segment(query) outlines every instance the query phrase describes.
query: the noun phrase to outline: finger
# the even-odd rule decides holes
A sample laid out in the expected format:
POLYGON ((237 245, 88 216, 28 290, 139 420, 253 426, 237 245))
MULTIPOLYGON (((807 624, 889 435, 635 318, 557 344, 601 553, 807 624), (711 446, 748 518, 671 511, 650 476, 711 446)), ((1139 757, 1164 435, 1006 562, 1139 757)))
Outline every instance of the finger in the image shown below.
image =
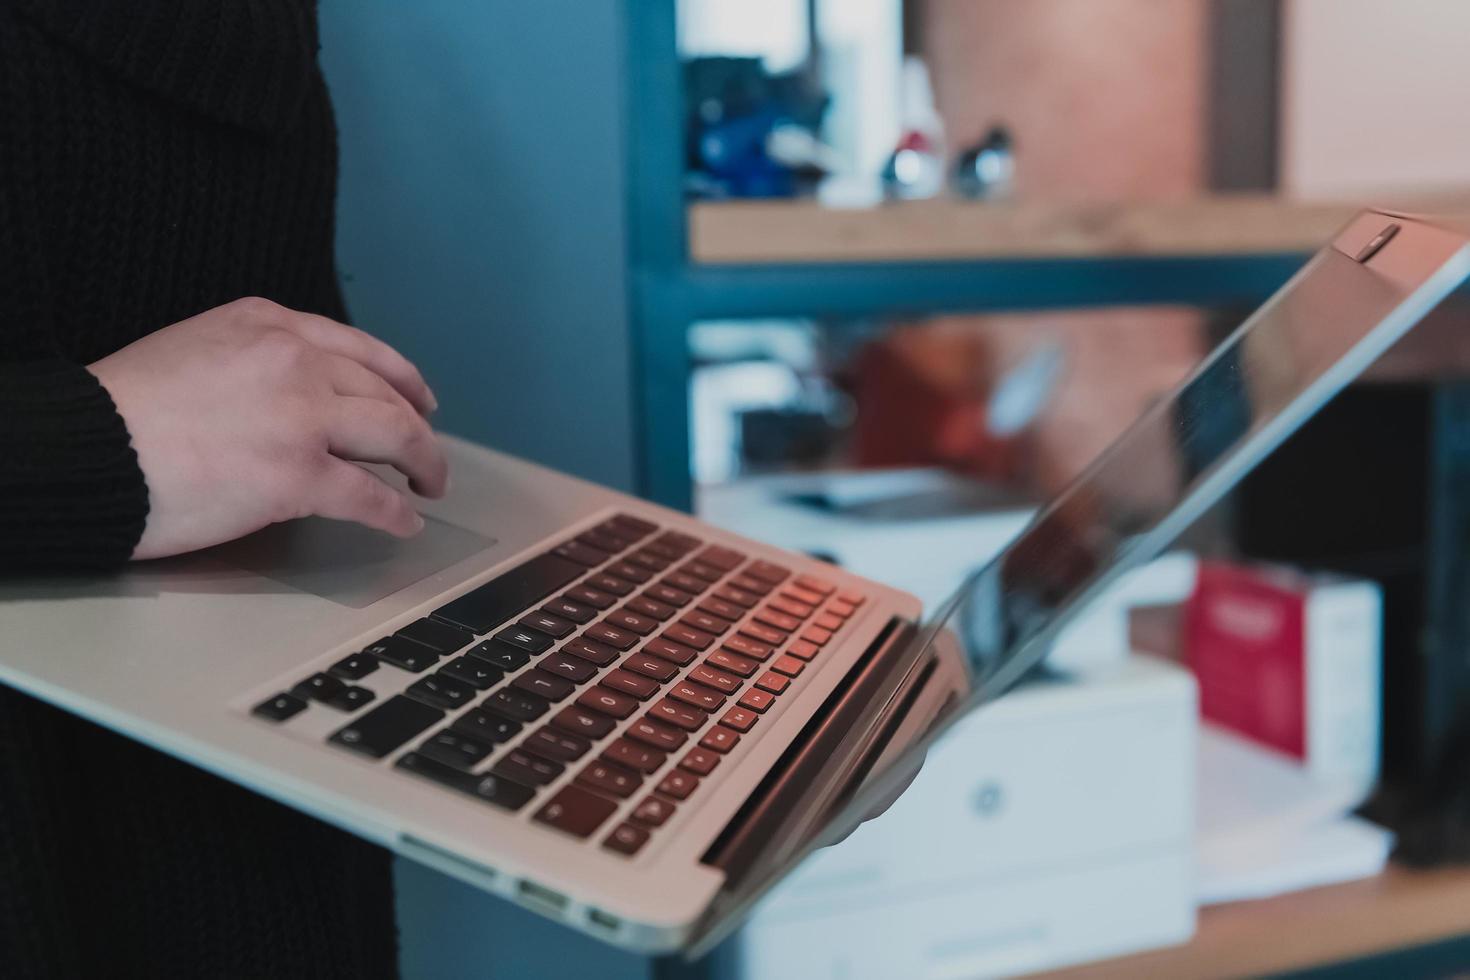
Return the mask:
POLYGON ((437 401, 417 368, 394 348, 363 331, 314 314, 294 312, 282 318, 281 326, 322 350, 352 359, 381 376, 422 414, 431 414, 437 407, 437 401))
POLYGON ((410 409, 370 398, 344 397, 332 400, 327 426, 328 446, 330 454, 344 460, 390 464, 408 477, 415 492, 428 497, 443 497, 447 479, 447 462, 428 424, 410 409))
POLYGON ((330 459, 327 468, 315 485, 312 513, 327 518, 354 522, 401 537, 411 537, 424 527, 423 519, 414 509, 409 498, 360 466, 337 459, 330 459))
POLYGON ((418 410, 409 401, 382 377, 357 361, 339 354, 325 354, 329 379, 335 394, 343 396, 374 399, 414 413, 418 410))

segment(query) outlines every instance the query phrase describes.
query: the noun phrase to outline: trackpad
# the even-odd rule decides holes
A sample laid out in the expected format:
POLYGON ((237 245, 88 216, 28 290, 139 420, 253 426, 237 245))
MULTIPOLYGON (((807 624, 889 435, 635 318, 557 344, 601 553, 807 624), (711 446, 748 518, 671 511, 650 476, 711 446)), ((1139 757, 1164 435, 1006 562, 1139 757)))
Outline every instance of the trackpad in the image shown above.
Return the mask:
POLYGON ((350 522, 310 518, 276 524, 215 550, 218 557, 242 568, 285 585, 354 608, 363 608, 496 544, 496 540, 425 515, 425 529, 415 537, 404 541, 350 522))

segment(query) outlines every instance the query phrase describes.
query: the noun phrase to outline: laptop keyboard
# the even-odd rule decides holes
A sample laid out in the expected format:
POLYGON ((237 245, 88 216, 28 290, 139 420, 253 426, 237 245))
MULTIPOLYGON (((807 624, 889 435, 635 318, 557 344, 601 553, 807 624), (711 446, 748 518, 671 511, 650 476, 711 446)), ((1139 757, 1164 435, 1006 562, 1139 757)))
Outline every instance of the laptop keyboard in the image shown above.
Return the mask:
POLYGON ((573 778, 530 811, 533 820, 580 838, 592 838, 628 800, 643 794, 626 818, 602 838, 602 847, 619 855, 635 855, 798 678, 866 600, 861 593, 838 590, 834 583, 621 514, 449 602, 439 609, 254 707, 255 716, 279 723, 315 705, 352 715, 327 742, 372 759, 384 759, 419 739, 392 762, 397 769, 506 810, 520 811, 572 767, 573 778), (420 676, 378 704, 373 690, 354 684, 386 664, 420 676))

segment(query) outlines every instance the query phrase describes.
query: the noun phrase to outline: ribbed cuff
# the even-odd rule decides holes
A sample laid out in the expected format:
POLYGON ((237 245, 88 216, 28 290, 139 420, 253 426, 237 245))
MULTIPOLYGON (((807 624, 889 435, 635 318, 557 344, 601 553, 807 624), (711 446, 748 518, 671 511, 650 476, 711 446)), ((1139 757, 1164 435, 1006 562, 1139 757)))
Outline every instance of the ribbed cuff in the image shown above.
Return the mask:
POLYGON ((0 570, 45 569, 99 569, 115 567, 129 560, 143 530, 148 512, 148 490, 124 422, 106 390, 85 367, 60 361, 0 364, 0 570))

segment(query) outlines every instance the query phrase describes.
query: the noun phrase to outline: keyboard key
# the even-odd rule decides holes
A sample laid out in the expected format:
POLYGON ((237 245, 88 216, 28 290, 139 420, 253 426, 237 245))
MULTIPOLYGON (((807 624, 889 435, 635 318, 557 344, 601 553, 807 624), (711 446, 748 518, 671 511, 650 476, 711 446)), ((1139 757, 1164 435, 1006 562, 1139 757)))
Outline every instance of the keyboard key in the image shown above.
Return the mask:
POLYGON ((487 697, 483 705, 511 719, 522 722, 534 720, 544 714, 549 708, 549 703, 546 699, 535 694, 510 688, 500 688, 487 697))
POLYGON ((845 621, 843 618, 831 613, 822 613, 816 617, 813 621, 814 626, 834 632, 841 628, 845 621))
POLYGON ((821 647, 831 640, 833 632, 813 626, 808 628, 802 632, 801 639, 814 644, 821 647))
POLYGON ((649 796, 639 803, 631 815, 631 819, 645 826, 656 827, 663 825, 674 813, 677 807, 671 801, 655 796, 649 796))
POLYGON ((717 725, 708 730, 700 741, 699 746, 723 754, 731 750, 739 741, 740 735, 732 729, 717 725))
POLYGON ((721 635, 728 631, 732 625, 731 621, 696 610, 685 615, 680 621, 683 625, 717 636, 721 635))
POLYGON ((634 591, 635 587, 632 583, 605 573, 599 573, 588 578, 586 584, 599 591, 619 597, 626 597, 634 591))
POLYGON ((542 757, 561 762, 574 761, 587 753, 591 747, 591 742, 578 735, 570 734, 548 726, 533 732, 521 745, 522 749, 542 757))
POLYGON ((663 580, 664 584, 681 591, 693 594, 703 593, 711 584, 701 579, 683 572, 676 572, 669 575, 663 580))
POLYGON ((630 695, 644 701, 658 691, 659 685, 652 680, 618 668, 602 678, 601 685, 622 693, 630 695))
POLYGON ((468 684, 478 690, 487 690, 495 685, 504 675, 501 669, 477 657, 463 656, 446 663, 438 672, 468 684))
POLYGON ((562 789, 534 815, 537 821, 580 838, 587 838, 616 811, 617 804, 577 786, 567 786, 562 789))
POLYGON ((813 607, 821 605, 823 598, 821 594, 793 585, 789 585, 779 593, 784 598, 813 607))
POLYGON ((667 774, 657 787, 657 792, 677 800, 684 800, 692 793, 699 783, 698 777, 686 771, 674 770, 667 774))
POLYGON ((687 552, 681 550, 656 540, 644 546, 641 551, 655 555, 662 559, 672 563, 683 559, 687 552))
POLYGON ((359 686, 351 685, 345 687, 335 694, 325 699, 324 703, 333 708, 342 711, 351 712, 375 700, 376 695, 372 690, 359 686))
POLYGON ((588 604, 579 603, 565 597, 556 597, 543 606, 541 612, 550 615, 578 624, 585 624, 596 618, 598 608, 588 604))
POLYGON ((763 560, 758 560, 750 564, 743 570, 745 574, 772 585, 778 585, 790 577, 790 570, 782 566, 763 560))
POLYGON ((755 711, 763 714, 775 700, 775 696, 767 691, 752 688, 744 692, 737 703, 741 706, 755 711))
POLYGON ((619 738, 612 743, 602 755, 605 760, 645 774, 651 774, 661 768, 667 757, 664 752, 652 747, 641 745, 626 738, 619 738))
POLYGON ((759 622, 788 633, 793 632, 802 627, 802 619, 766 606, 756 613, 755 619, 759 622))
POLYGON ((669 690, 669 697, 707 712, 712 712, 720 708, 726 700, 726 696, 720 692, 686 680, 677 683, 669 690))
POLYGON ((733 673, 743 678, 747 678, 753 675, 759 667, 759 661, 722 649, 711 653, 706 661, 714 666, 733 673))
POLYGON ((671 625, 664 631, 663 636, 675 642, 694 648, 699 651, 704 651, 714 642, 715 636, 682 623, 676 623, 671 625))
POLYGON ((516 670, 528 663, 530 658, 526 652, 494 640, 487 640, 470 649, 466 654, 507 672, 516 670))
POLYGON ((737 706, 728 710, 720 719, 720 723, 741 733, 748 732, 760 716, 755 711, 737 706))
POLYGON ((290 718, 307 708, 307 704, 305 700, 288 693, 280 693, 256 705, 252 710, 253 715, 273 721, 283 721, 290 718))
POLYGON ((658 583, 648 587, 644 594, 660 602, 676 607, 682 607, 688 604, 693 598, 692 594, 663 583, 658 583))
POLYGON ((576 624, 569 620, 544 612, 534 612, 520 619, 518 624, 548 635, 556 639, 564 638, 575 631, 576 624))
POLYGON ((670 698, 665 697, 650 708, 650 715, 684 730, 692 732, 702 727, 708 716, 701 711, 689 707, 670 698))
POLYGON ((511 646, 530 654, 539 654, 550 648, 554 642, 551 637, 534 629, 530 629, 520 625, 516 625, 502 630, 494 636, 495 641, 511 646))
POLYGON ((376 708, 353 720, 330 736, 330 742, 374 758, 381 758, 441 720, 444 712, 399 694, 389 699, 376 708))
POLYGON ((610 519, 610 523, 621 529, 626 533, 636 538, 645 537, 658 529, 658 525, 649 522, 640 518, 624 514, 620 514, 610 519))
POLYGON ((328 668, 328 673, 347 681, 360 679, 374 672, 378 667, 378 662, 374 657, 361 653, 349 655, 328 668))
POLYGON ((659 621, 651 617, 641 615, 624 607, 620 609, 610 612, 604 617, 603 622, 611 627, 623 629, 641 636, 647 636, 659 627, 659 621))
POLYGON ((560 652, 554 652, 547 655, 539 664, 539 669, 563 678, 576 684, 581 684, 597 674, 598 668, 594 665, 577 657, 560 652))
POLYGON ((672 565, 672 561, 649 550, 644 549, 627 556, 625 560, 654 574, 658 574, 664 572, 672 565))
POLYGON ((600 791, 625 799, 631 796, 642 785, 643 777, 634 771, 613 763, 598 761, 590 764, 578 774, 577 781, 600 791))
POLYGON ((787 653, 790 655, 806 661, 813 659, 820 649, 817 645, 804 640, 796 640, 788 648, 787 653))
POLYGON ((698 653, 693 648, 677 643, 662 636, 650 639, 643 647, 643 651, 669 661, 681 667, 686 666, 698 657, 698 653))
POLYGON ((409 753, 397 761, 396 767, 510 811, 517 811, 533 798, 535 791, 531 787, 514 780, 491 774, 476 775, 462 771, 419 753, 409 753))
POLYGON ((606 570, 608 574, 633 583, 641 585, 651 581, 654 573, 627 561, 622 561, 609 566, 606 570))
POLYGON ((788 654, 783 654, 773 662, 771 669, 792 678, 799 676, 805 666, 805 661, 788 654))
POLYGON ((666 532, 656 539, 660 543, 668 546, 686 555, 702 545, 700 539, 684 533, 670 530, 666 532))
POLYGON ((521 723, 484 708, 475 708, 456 719, 450 726, 455 730, 476 738, 486 740, 497 744, 507 741, 521 731, 522 727, 521 723))
POLYGON ((532 669, 517 676, 511 683, 514 688, 552 702, 560 701, 572 693, 574 686, 571 682, 539 669, 532 669))
POLYGON ((611 607, 616 601, 616 596, 585 585, 580 585, 568 590, 565 594, 565 598, 577 604, 584 604, 598 610, 604 610, 611 607))
POLYGON ((635 633, 609 624, 605 622, 600 622, 587 627, 583 634, 585 637, 612 647, 620 651, 626 651, 635 645, 639 639, 639 635, 635 633))
POLYGON ((625 822, 617 827, 603 842, 603 847, 614 852, 628 856, 635 855, 648 840, 650 835, 648 831, 630 822, 625 822))
POLYGON ((476 738, 451 728, 436 733, 416 748, 419 754, 458 769, 469 770, 489 755, 493 749, 494 743, 476 738))
POLYGON ((714 668, 705 663, 694 667, 687 676, 689 681, 707 686, 728 695, 740 689, 742 685, 741 679, 731 674, 714 668))
POLYGON ((698 610, 703 613, 733 622, 742 618, 745 614, 746 610, 734 604, 712 597, 706 597, 698 605, 698 610))
POLYGON ((804 574, 798 576, 793 580, 795 585, 824 597, 830 595, 835 591, 835 587, 830 581, 813 576, 804 574))
POLYGON ((785 691, 790 682, 789 678, 773 671, 769 671, 756 681, 756 686, 761 689, 778 695, 785 691))
POLYGON ((862 605, 866 600, 866 596, 861 593, 853 591, 844 591, 839 593, 838 598, 841 601, 850 605, 855 608, 862 605))
POLYGON ((624 550, 631 545, 632 540, 626 537, 597 529, 593 529, 579 535, 576 540, 580 543, 599 550, 613 554, 624 550))
POLYGON ((771 645, 757 641, 746 636, 738 634, 724 641, 723 645, 725 649, 746 657, 761 661, 768 659, 775 651, 775 647, 771 645))
POLYGON ((411 623, 396 631, 395 635, 409 639, 445 654, 455 652, 475 641, 474 634, 455 626, 425 618, 411 623))
POLYGON ((779 646, 787 640, 788 633, 757 622, 750 622, 741 625, 739 629, 740 634, 771 646, 779 646))
POLYGON ((408 687, 404 693, 435 708, 454 709, 469 704, 475 692, 473 687, 452 677, 437 674, 422 678, 408 687))
POLYGON ((713 595, 719 600, 730 603, 748 610, 756 605, 760 600, 761 596, 753 592, 746 591, 731 584, 726 584, 715 591, 713 595))
POLYGON ((688 738, 688 734, 682 730, 645 718, 634 723, 625 732, 626 737, 666 752, 681 747, 688 738))
POLYGON ((629 717, 639 707, 639 699, 614 690, 599 686, 586 691, 577 700, 577 704, 596 712, 600 712, 619 720, 629 717))
POLYGON ((641 653, 635 653, 625 660, 621 666, 625 669, 632 671, 659 682, 663 682, 671 679, 678 673, 678 668, 674 665, 657 657, 641 653))
POLYGON ((581 735, 592 740, 602 739, 616 727, 615 720, 597 711, 590 711, 577 705, 572 705, 564 709, 552 719, 552 724, 565 731, 581 735))
POLYGON ((584 567, 591 568, 601 565, 612 557, 610 553, 574 540, 562 544, 553 549, 554 554, 584 567))
POLYGON ((565 766, 558 762, 545 759, 518 749, 514 749, 492 767, 491 772, 530 786, 540 786, 552 782, 565 771, 565 766))
POLYGON ((438 652, 415 642, 401 637, 389 636, 367 647, 363 652, 402 669, 416 673, 421 672, 438 661, 440 656, 438 652))
POLYGON ((574 655, 590 662, 599 667, 606 667, 619 657, 619 652, 610 646, 582 637, 576 637, 566 642, 561 648, 562 652, 574 655))
POLYGON ((439 619, 458 624, 477 633, 485 633, 564 588, 584 573, 583 566, 554 555, 539 556, 481 585, 438 609, 434 615, 439 619))
POLYGON ((812 614, 813 610, 812 606, 789 599, 783 596, 776 596, 768 600, 767 608, 789 615, 803 621, 812 614))
POLYGON ((729 580, 728 585, 744 592, 764 597, 772 590, 773 586, 749 575, 741 574, 729 580))
POLYGON ((702 579, 706 582, 712 584, 718 581, 724 574, 723 570, 696 560, 687 562, 679 568, 680 572, 702 579))
POLYGON ((680 767, 700 776, 706 775, 715 769, 720 761, 722 755, 707 748, 697 747, 690 750, 679 763, 680 767))
POLYGON ((324 701, 342 691, 345 686, 342 681, 326 673, 318 673, 311 676, 294 686, 290 693, 304 700, 324 701))
POLYGON ((852 614, 856 611, 856 606, 840 599, 834 599, 828 604, 827 609, 830 613, 844 619, 850 618, 852 614))
POLYGON ((711 545, 703 550, 696 556, 696 560, 705 564, 713 566, 724 572, 729 572, 740 566, 746 559, 745 555, 737 551, 720 546, 711 545))
POLYGON ((672 617, 677 611, 675 606, 652 599, 645 595, 641 595, 629 600, 626 605, 627 609, 642 616, 661 622, 665 621, 672 617))

